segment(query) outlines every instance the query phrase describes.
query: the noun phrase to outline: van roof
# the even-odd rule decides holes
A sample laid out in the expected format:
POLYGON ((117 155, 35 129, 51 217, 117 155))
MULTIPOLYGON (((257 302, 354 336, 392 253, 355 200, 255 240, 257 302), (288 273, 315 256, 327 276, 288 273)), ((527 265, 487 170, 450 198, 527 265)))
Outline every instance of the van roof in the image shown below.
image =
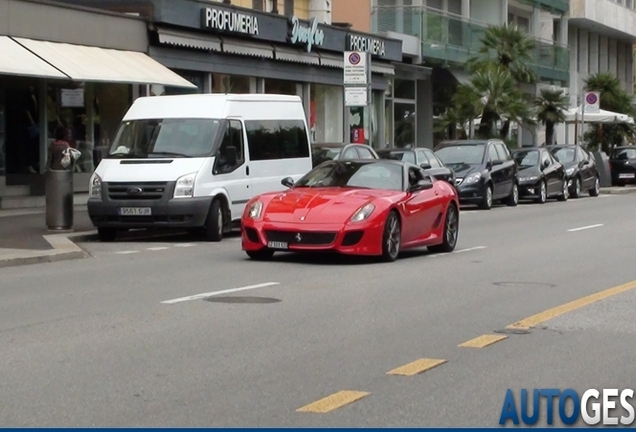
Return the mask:
POLYGON ((304 119, 304 110, 302 104, 302 99, 298 96, 269 94, 232 94, 208 93, 206 94, 172 95, 164 96, 149 96, 136 99, 126 114, 123 120, 129 120, 159 118, 192 118, 221 119, 229 116, 234 117, 252 118, 264 120, 270 119, 304 119), (257 105, 247 108, 239 106, 245 103, 253 103, 257 105))

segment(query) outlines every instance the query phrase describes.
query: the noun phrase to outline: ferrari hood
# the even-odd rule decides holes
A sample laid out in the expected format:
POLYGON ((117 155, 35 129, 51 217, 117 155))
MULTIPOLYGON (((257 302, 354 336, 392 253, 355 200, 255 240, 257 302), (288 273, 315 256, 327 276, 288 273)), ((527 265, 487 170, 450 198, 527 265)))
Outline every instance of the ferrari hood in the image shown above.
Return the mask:
POLYGON ((272 222, 295 222, 318 223, 346 223, 359 208, 379 198, 395 196, 399 192, 358 189, 338 188, 293 188, 285 192, 275 195, 267 205, 264 212, 264 220, 272 222))

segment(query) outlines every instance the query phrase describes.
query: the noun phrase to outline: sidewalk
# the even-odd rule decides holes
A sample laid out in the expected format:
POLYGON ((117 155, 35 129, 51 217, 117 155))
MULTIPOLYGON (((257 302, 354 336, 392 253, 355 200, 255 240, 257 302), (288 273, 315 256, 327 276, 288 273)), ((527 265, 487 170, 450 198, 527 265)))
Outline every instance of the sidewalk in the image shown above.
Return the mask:
POLYGON ((628 186, 620 187, 615 186, 609 187, 604 187, 600 189, 601 194, 627 194, 636 193, 636 185, 632 185, 628 186))

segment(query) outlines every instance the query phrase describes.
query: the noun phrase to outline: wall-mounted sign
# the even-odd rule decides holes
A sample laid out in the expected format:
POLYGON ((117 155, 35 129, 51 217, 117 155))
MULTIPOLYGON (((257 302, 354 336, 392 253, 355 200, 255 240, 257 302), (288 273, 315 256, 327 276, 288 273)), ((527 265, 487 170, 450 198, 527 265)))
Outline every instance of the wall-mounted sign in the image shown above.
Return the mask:
POLYGON ((307 52, 311 52, 313 46, 319 47, 323 45, 325 37, 324 31, 318 27, 318 22, 315 17, 310 20, 308 26, 301 23, 297 16, 293 16, 290 20, 289 42, 293 44, 304 44, 307 52))
POLYGON ((368 68, 367 59, 368 55, 366 52, 354 51, 348 51, 344 53, 344 79, 343 81, 345 85, 353 84, 356 85, 363 85, 368 84, 368 68))
POLYGON ((368 105, 368 91, 367 87, 345 87, 345 106, 352 107, 364 107, 368 105))
POLYGON ((370 37, 363 36, 357 35, 349 35, 348 40, 348 49, 351 51, 358 51, 367 52, 375 56, 384 57, 386 52, 385 46, 385 42, 382 40, 370 37))
POLYGON ((60 106, 65 108, 68 107, 70 108, 83 107, 85 106, 84 90, 82 87, 77 89, 61 89, 61 101, 60 106))
POLYGON ((205 8, 201 10, 202 27, 218 31, 240 33, 254 36, 259 35, 259 24, 257 16, 234 11, 212 8, 205 8))

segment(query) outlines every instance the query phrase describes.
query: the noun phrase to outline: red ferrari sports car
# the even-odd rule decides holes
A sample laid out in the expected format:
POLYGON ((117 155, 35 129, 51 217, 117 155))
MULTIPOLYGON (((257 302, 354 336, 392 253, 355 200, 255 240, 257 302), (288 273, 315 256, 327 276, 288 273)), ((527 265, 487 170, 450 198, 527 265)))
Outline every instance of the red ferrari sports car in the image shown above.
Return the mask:
POLYGON ((323 163, 308 173, 295 184, 290 177, 281 182, 289 190, 263 194, 249 201, 242 217, 242 248, 250 258, 260 260, 270 259, 276 251, 335 251, 343 254, 377 256, 386 261, 394 261, 401 250, 425 246, 435 252, 451 252, 456 246, 459 229, 459 202, 455 188, 447 182, 433 179, 418 166, 405 162, 389 160, 342 160, 323 163))

